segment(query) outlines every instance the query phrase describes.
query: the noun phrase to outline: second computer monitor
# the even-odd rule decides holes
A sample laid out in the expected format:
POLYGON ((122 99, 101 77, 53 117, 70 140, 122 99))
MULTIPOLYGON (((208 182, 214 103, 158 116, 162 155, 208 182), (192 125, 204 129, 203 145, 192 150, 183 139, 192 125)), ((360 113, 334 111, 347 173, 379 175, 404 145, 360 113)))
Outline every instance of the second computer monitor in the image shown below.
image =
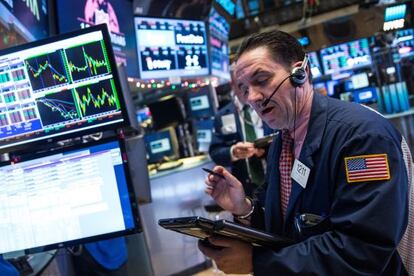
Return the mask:
POLYGON ((48 250, 133 233, 140 229, 140 225, 135 198, 128 171, 125 149, 122 142, 115 140, 105 141, 86 145, 82 145, 59 152, 54 151, 41 154, 35 154, 19 157, 17 161, 0 164, 0 177, 3 181, 0 190, 0 254, 19 251, 26 253, 48 250))
POLYGON ((149 163, 155 163, 160 162, 167 159, 175 159, 179 158, 179 149, 177 137, 174 127, 170 127, 153 133, 146 134, 144 139, 145 139, 149 163))

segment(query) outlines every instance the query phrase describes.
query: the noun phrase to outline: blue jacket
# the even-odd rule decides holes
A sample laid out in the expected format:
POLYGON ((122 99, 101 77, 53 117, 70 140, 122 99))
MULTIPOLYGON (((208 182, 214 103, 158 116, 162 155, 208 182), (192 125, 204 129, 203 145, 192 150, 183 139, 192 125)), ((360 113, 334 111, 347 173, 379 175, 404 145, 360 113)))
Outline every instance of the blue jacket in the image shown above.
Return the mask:
POLYGON ((301 151, 299 160, 311 169, 305 190, 292 179, 292 188, 285 220, 283 220, 280 209, 279 176, 278 162, 281 149, 281 141, 279 136, 275 137, 268 156, 268 169, 266 194, 257 198, 264 198, 263 202, 257 202, 265 209, 257 208, 252 221, 253 226, 265 228, 269 232, 287 236, 296 240, 297 244, 278 250, 272 250, 261 248, 255 248, 253 253, 254 275, 406 275, 406 271, 396 248, 406 228, 408 209, 407 187, 408 179, 401 146, 402 138, 398 131, 385 119, 376 113, 356 104, 339 101, 315 93, 313 101, 307 135, 301 151), (344 158, 348 157, 386 153, 391 177, 389 180, 348 183, 344 158), (308 229, 300 235, 295 226, 295 218, 304 213, 311 213, 325 218, 322 223, 308 229))
POLYGON ((19 274, 15 267, 11 265, 11 264, 6 261, 0 256, 0 275, 5 276, 18 276, 19 274))

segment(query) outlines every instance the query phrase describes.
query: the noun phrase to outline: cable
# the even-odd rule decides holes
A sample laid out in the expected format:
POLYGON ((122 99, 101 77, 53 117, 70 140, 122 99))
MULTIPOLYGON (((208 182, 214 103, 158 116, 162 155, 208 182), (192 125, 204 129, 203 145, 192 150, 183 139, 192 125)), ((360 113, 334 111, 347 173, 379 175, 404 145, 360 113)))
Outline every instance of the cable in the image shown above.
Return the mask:
POLYGON ((294 114, 293 131, 293 156, 295 156, 295 147, 296 135, 295 137, 296 131, 296 125, 297 109, 297 87, 295 87, 294 104, 294 114))

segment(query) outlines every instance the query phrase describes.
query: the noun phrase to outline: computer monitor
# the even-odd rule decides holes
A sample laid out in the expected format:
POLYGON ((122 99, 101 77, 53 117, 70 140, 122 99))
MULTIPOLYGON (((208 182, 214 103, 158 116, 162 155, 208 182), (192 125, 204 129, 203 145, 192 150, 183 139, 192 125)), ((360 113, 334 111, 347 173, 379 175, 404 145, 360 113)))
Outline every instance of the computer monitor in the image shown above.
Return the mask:
POLYGON ((386 7, 384 13, 384 18, 383 31, 388 31, 403 28, 405 24, 405 20, 407 8, 407 3, 402 3, 404 4, 399 4, 386 7))
POLYGON ((212 94, 213 92, 211 86, 204 86, 199 89, 187 92, 187 100, 189 113, 189 117, 196 119, 210 117, 214 116, 217 110, 214 103, 214 98, 212 94))
POLYGON ((395 33, 394 43, 393 44, 397 46, 399 57, 402 58, 414 55, 414 29, 412 28, 408 28, 410 29, 397 30, 395 33))
POLYGON ((26 254, 48 250, 134 233, 140 230, 140 222, 135 201, 135 196, 131 185, 124 146, 122 141, 112 139, 87 144, 83 144, 57 151, 49 151, 44 153, 21 156, 10 162, 4 162, 0 164, 0 177, 3 181, 0 194, 0 254, 15 252, 22 252, 26 254))
POLYGON ((232 18, 234 16, 236 5, 234 1, 232 0, 216 0, 215 2, 221 6, 232 18))
POLYGON ((354 101, 358 103, 367 104, 373 103, 377 102, 378 95, 377 94, 377 88, 375 87, 366 87, 364 88, 355 90, 352 92, 354 101))
POLYGON ((370 83, 369 82, 368 74, 366 72, 362 72, 354 75, 351 77, 352 87, 354 90, 367 87, 370 83))
POLYGON ((154 128, 158 130, 165 128, 169 126, 175 126, 180 123, 184 122, 186 114, 185 113, 185 108, 182 99, 172 95, 166 96, 162 98, 155 102, 148 104, 151 115, 154 128))
POLYGON ((209 74, 209 67, 206 29, 205 22, 201 21, 143 17, 135 17, 135 27, 137 43, 138 58, 140 79, 167 79, 171 77, 186 77, 203 76, 209 74))
POLYGON ((343 71, 362 67, 371 65, 371 58, 369 44, 367 38, 361 39, 333 46, 326 48, 320 50, 320 53, 325 76, 326 75, 339 73, 343 71))
POLYGON ((104 130, 109 128, 113 129, 129 124, 112 50, 106 25, 99 25, 94 27, 0 51, 0 151, 11 150, 17 146, 26 146, 30 143, 51 138, 73 137, 104 130))
POLYGON ((209 148, 210 145, 212 141, 213 133, 214 121, 211 119, 207 119, 203 120, 199 120, 194 122, 194 127, 193 127, 196 138, 198 152, 208 152, 209 148))
POLYGON ((229 47, 228 43, 229 37, 230 25, 224 17, 218 13, 213 6, 210 11, 209 18, 209 37, 211 68, 211 74, 220 78, 224 80, 230 80, 229 53, 229 47))
POLYGON ((308 54, 310 66, 311 74, 312 74, 312 78, 318 78, 322 76, 322 69, 319 61, 318 56, 316 52, 309 52, 308 54))
POLYGON ((149 163, 156 163, 161 161, 165 158, 171 159, 175 159, 179 158, 179 150, 177 136, 174 127, 170 127, 163 130, 157 132, 146 134, 144 138, 145 140, 147 150, 148 158, 149 163))

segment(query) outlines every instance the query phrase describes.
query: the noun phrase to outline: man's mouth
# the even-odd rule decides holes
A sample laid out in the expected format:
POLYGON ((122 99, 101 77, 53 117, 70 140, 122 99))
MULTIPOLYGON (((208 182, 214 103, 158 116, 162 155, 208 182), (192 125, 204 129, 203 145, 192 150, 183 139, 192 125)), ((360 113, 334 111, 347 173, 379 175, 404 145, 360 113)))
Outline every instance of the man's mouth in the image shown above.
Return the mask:
POLYGON ((262 111, 262 115, 265 115, 273 110, 274 107, 268 107, 263 110, 262 111))

